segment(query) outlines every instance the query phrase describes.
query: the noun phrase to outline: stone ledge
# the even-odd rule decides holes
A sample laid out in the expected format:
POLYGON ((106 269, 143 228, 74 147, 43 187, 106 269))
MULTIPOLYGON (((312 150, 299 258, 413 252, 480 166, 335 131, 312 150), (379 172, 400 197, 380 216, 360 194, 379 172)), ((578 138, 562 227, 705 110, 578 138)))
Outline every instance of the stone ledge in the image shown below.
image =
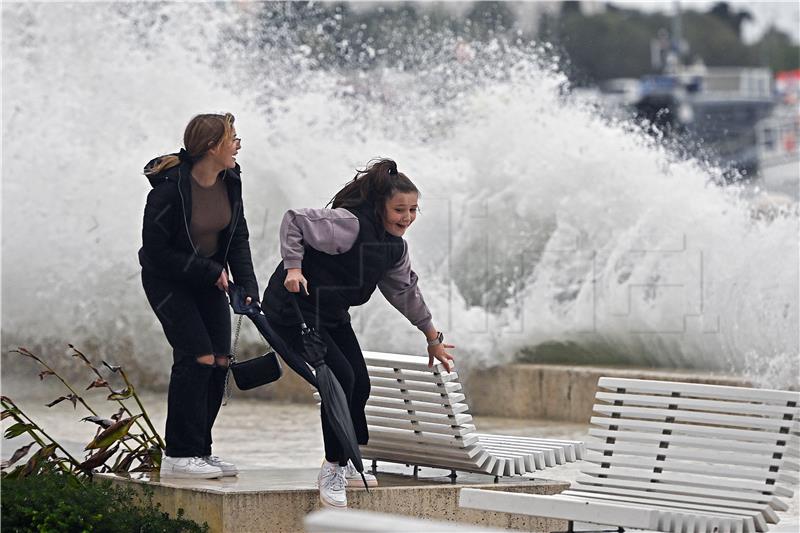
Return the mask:
POLYGON ((544 419, 587 423, 592 412, 598 379, 603 376, 622 378, 677 381, 735 386, 753 386, 747 380, 739 377, 708 372, 685 370, 599 367, 538 364, 514 364, 486 369, 474 369, 463 383, 472 414, 476 415, 534 419, 544 419))
MULTIPOLYGON (((161 505, 162 510, 174 517, 181 507, 187 517, 199 523, 207 522, 212 533, 229 532, 303 532, 303 520, 306 514, 321 507, 316 486, 317 469, 272 469, 268 470, 243 470, 238 477, 219 480, 180 480, 160 481, 157 474, 131 477, 97 473, 96 478, 141 491, 146 487, 153 489, 153 500, 161 505)), ((455 484, 442 475, 446 471, 423 468, 423 473, 434 473, 435 477, 413 477, 396 473, 401 467, 386 465, 391 472, 378 471, 379 487, 370 489, 370 494, 359 488, 348 488, 348 501, 351 508, 406 515, 414 517, 461 522, 526 531, 562 531, 567 527, 564 521, 458 508, 458 495, 461 488, 470 487, 536 494, 556 494, 568 487, 567 482, 513 478, 503 478, 495 484, 492 476, 460 473, 455 484)), ((379 468, 384 471, 384 463, 379 463, 379 468)))

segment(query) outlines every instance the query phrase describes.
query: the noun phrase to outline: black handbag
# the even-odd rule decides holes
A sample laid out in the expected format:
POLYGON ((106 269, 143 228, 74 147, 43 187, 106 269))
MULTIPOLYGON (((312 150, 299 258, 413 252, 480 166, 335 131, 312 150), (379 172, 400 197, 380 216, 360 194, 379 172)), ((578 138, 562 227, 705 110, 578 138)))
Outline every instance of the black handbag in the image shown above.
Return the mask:
MULTIPOLYGON (((238 361, 236 356, 241 325, 242 316, 239 316, 236 328, 235 337, 229 369, 239 390, 249 390, 259 386, 274 382, 282 376, 282 367, 276 353, 271 349, 266 353, 248 360, 238 361)), ((226 381, 226 399, 230 392, 227 386, 227 378, 226 381)))
POLYGON ((275 352, 270 351, 262 355, 248 360, 239 362, 232 359, 230 365, 230 369, 237 387, 241 390, 247 390, 276 381, 282 376, 282 367, 275 352))

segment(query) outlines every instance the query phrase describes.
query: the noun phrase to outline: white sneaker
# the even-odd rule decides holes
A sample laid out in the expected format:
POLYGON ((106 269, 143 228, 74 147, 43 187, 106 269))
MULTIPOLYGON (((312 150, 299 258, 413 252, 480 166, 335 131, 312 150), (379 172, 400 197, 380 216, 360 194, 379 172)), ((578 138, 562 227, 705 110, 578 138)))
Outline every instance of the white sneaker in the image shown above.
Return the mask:
POLYGON ((237 467, 233 463, 223 460, 217 456, 213 455, 201 457, 206 463, 212 466, 219 468, 222 472, 223 477, 237 476, 239 472, 237 467))
POLYGON ((167 478, 209 479, 221 478, 223 474, 222 470, 218 467, 210 465, 200 457, 175 457, 163 456, 160 469, 160 478, 167 478))
POLYGON ((324 506, 339 508, 347 508, 347 501, 345 489, 347 485, 347 481, 345 477, 345 468, 337 464, 324 461, 318 476, 318 485, 320 493, 320 500, 324 506))
MULTIPOLYGON (((344 467, 345 471, 345 477, 349 484, 357 488, 359 487, 363 487, 363 481, 360 474, 351 461, 348 461, 347 467, 344 467)), ((369 473, 365 469, 364 476, 368 487, 375 487, 379 485, 376 477, 373 474, 369 473)))

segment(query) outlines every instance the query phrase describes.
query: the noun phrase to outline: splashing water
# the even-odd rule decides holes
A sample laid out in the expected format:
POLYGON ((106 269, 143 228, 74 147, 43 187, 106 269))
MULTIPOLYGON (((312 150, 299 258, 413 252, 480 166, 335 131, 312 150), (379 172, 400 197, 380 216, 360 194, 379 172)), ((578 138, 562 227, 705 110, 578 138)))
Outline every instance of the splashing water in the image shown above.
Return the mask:
MULTIPOLYGON (((233 111, 244 144, 240 155, 255 266, 262 288, 278 260, 277 227, 287 207, 323 205, 357 168, 375 156, 392 156, 422 190, 422 213, 408 236, 415 268, 438 327, 457 345, 460 359, 475 365, 508 362, 522 351, 539 355, 546 345, 582 354, 604 354, 625 364, 713 369, 742 373, 770 387, 798 386, 798 216, 796 207, 768 220, 752 216, 752 203, 736 190, 712 186, 718 173, 701 162, 681 160, 630 125, 608 121, 594 108, 565 96, 566 78, 551 66, 547 49, 495 41, 465 43, 446 33, 425 36, 427 45, 405 52, 413 68, 392 63, 377 69, 329 68, 284 26, 270 27, 272 39, 253 43, 263 21, 256 17, 257 4, 24 4, 3 6, 3 203, 2 326, 5 343, 59 341, 95 344, 99 352, 138 367, 163 369, 169 362, 167 344, 141 290, 137 258, 143 205, 149 186, 139 170, 150 157, 178 149, 184 124, 197 112, 233 111)), ((365 349, 421 352, 421 336, 378 296, 352 316, 365 349)))

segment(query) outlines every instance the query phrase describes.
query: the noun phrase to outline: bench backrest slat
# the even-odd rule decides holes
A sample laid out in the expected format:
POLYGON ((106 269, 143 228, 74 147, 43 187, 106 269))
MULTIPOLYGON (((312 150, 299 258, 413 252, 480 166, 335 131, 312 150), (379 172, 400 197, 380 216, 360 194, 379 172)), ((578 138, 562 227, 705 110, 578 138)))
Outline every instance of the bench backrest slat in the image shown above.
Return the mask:
MULTIPOLYGON (((592 417, 590 420, 593 425, 608 427, 625 428, 640 430, 668 431, 674 434, 705 437, 709 438, 709 446, 715 445, 712 439, 728 439, 768 443, 780 440, 797 442, 797 438, 789 434, 783 434, 776 432, 747 430, 715 426, 708 426, 697 424, 666 422, 622 418, 600 417, 592 417)), ((787 447, 787 452, 791 452, 791 447, 787 447)))
MULTIPOLYGON (((762 470, 789 468, 796 465, 782 458, 775 458, 772 453, 756 454, 743 454, 729 451, 711 450, 706 447, 687 447, 680 444, 671 443, 669 447, 669 457, 673 460, 702 461, 708 463, 715 463, 723 464, 727 467, 757 468, 762 470)), ((648 444, 624 442, 607 443, 597 439, 592 439, 586 445, 588 451, 603 454, 603 457, 609 457, 615 454, 640 458, 654 458, 657 454, 657 443, 646 443, 648 444)), ((596 456, 587 453, 587 460, 594 462, 591 458, 596 456)), ((625 459, 630 461, 631 457, 625 459)))
POLYGON ((460 383, 435 383, 420 381, 416 381, 401 379, 395 379, 371 377, 370 382, 371 386, 376 387, 395 388, 403 390, 409 390, 436 393, 439 394, 455 393, 459 392, 462 388, 460 383))
POLYGON ((451 415, 435 413, 429 413, 421 411, 412 411, 410 414, 406 409, 380 407, 367 405, 365 412, 369 415, 408 420, 414 420, 447 425, 461 425, 466 424, 472 421, 472 416, 468 414, 463 414, 451 415))
POLYGON ((370 378, 375 377, 394 379, 402 379, 414 381, 421 381, 435 383, 442 383, 457 382, 459 378, 456 372, 442 374, 438 373, 434 373, 429 370, 425 371, 421 371, 402 369, 373 366, 368 365, 367 368, 370 378))
POLYGON ((617 403, 622 405, 631 406, 659 407, 664 406, 682 410, 698 410, 713 412, 760 416, 771 418, 785 419, 789 417, 796 419, 800 417, 800 407, 789 407, 781 405, 734 401, 723 401, 685 397, 683 396, 652 395, 606 392, 598 391, 595 397, 596 401, 607 403, 617 403))
POLYGON ((592 411, 608 416, 620 415, 619 417, 660 420, 671 419, 676 422, 699 423, 710 426, 717 426, 750 429, 762 429, 787 433, 796 433, 800 428, 800 421, 796 419, 792 420, 787 420, 764 417, 748 416, 676 409, 667 409, 633 406, 596 404, 592 411))
POLYGON ((729 386, 713 385, 693 383, 601 377, 598 382, 598 389, 623 389, 627 392, 636 393, 650 393, 665 394, 676 393, 696 398, 729 399, 739 401, 755 401, 764 403, 786 405, 793 402, 796 407, 800 401, 800 392, 729 386))
POLYGON ((428 358, 423 356, 407 355, 365 351, 364 350, 363 355, 367 365, 391 368, 404 368, 402 369, 442 373, 447 373, 441 362, 435 360, 433 366, 428 368, 428 358))
POLYGON ((762 456, 768 454, 779 454, 783 457, 791 457, 792 445, 786 446, 781 445, 776 441, 771 443, 767 442, 750 442, 734 440, 726 440, 716 439, 711 448, 707 437, 698 437, 676 434, 665 434, 657 430, 646 431, 626 430, 613 430, 597 428, 589 428, 589 435, 597 439, 610 440, 617 443, 624 442, 654 444, 658 446, 666 446, 672 448, 677 445, 687 449, 693 448, 706 451, 710 449, 725 452, 735 452, 755 456, 757 461, 760 461, 762 456))
POLYGON ((446 405, 424 401, 410 400, 405 400, 402 398, 384 398, 371 396, 367 402, 367 406, 373 406, 394 409, 398 409, 406 411, 451 414, 457 414, 466 413, 470 410, 467 405, 463 403, 458 403, 451 405, 446 405))

